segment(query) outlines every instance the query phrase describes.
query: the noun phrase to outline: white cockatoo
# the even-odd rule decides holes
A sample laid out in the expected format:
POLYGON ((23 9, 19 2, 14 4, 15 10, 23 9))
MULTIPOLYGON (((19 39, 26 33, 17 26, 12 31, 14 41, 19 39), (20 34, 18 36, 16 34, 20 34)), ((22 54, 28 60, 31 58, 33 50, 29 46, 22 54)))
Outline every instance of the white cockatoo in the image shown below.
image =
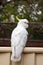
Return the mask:
POLYGON ((15 22, 14 15, 11 15, 10 18, 10 22, 13 23, 15 22))
POLYGON ((12 31, 11 38, 11 45, 12 51, 11 60, 17 62, 21 60, 21 55, 26 44, 28 33, 26 29, 27 27, 28 29, 28 23, 29 23, 27 19, 22 19, 20 20, 19 21, 17 27, 12 31))

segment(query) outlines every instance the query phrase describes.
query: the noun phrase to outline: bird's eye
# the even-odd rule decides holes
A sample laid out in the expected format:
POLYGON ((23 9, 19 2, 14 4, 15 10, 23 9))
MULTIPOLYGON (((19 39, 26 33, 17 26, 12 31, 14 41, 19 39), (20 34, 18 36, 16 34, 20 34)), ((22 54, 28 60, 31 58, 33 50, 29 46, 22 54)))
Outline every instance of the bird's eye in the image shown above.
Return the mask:
POLYGON ((28 22, 24 22, 24 23, 29 24, 28 22))

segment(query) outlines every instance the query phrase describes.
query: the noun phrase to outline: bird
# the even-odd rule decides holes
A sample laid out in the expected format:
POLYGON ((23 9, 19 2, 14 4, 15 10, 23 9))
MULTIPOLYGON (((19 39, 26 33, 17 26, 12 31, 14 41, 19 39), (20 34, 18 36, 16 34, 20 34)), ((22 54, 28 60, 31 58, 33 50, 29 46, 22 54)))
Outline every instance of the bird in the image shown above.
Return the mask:
POLYGON ((28 33, 26 29, 27 29, 29 25, 28 26, 29 21, 26 19, 19 19, 17 18, 19 21, 16 27, 17 28, 14 28, 11 34, 11 46, 12 52, 11 57, 11 61, 18 62, 20 61, 22 57, 22 53, 25 47, 27 41, 28 35, 28 33))

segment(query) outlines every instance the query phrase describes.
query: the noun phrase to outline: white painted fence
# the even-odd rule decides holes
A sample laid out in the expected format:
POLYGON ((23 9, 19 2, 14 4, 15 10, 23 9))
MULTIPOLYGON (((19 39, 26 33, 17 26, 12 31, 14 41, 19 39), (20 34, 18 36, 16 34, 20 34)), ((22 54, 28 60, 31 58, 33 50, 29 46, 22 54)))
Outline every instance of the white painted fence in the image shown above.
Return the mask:
POLYGON ((21 61, 17 63, 11 62, 10 57, 11 59, 11 47, 0 47, 0 65, 43 65, 43 48, 33 47, 25 47, 22 55, 22 60, 21 61))

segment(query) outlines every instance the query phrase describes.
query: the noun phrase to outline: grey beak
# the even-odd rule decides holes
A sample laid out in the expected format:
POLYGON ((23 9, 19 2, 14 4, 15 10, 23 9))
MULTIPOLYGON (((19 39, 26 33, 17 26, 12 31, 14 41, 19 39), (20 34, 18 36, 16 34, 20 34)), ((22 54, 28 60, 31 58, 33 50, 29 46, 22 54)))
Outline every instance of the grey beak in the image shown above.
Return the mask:
POLYGON ((29 21, 27 24, 29 25, 29 21))

